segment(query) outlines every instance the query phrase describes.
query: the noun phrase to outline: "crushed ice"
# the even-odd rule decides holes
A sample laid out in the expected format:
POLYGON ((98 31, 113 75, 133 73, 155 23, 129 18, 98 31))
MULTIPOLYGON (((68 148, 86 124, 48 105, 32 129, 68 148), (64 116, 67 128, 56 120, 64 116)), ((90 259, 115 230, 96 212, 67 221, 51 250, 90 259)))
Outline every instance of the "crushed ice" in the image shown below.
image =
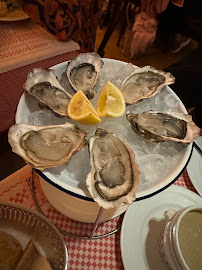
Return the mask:
MULTIPOLYGON (((161 178, 170 170, 174 163, 178 160, 180 151, 186 146, 181 144, 169 141, 158 143, 151 142, 135 134, 131 127, 130 123, 126 119, 125 115, 118 118, 102 118, 102 122, 94 126, 87 126, 77 123, 75 124, 88 132, 87 138, 93 136, 95 131, 98 126, 102 127, 110 132, 112 132, 123 138, 131 147, 135 153, 137 162, 141 173, 140 178, 140 189, 149 182, 156 181, 161 178)), ((65 171, 66 179, 64 181, 73 183, 85 190, 86 189, 85 184, 86 176, 90 170, 88 148, 87 146, 83 151, 76 153, 72 158, 68 164, 62 166, 62 168, 53 168, 45 170, 57 175, 65 171)), ((154 97, 140 101, 136 104, 127 107, 126 110, 135 113, 140 113, 144 111, 151 110, 166 112, 172 111, 175 112, 181 112, 179 99, 169 91, 168 87, 165 87, 161 92, 154 97)), ((116 64, 107 61, 102 68, 95 90, 97 94, 109 79, 118 87, 120 87, 124 79, 132 73, 135 68, 131 63, 123 67, 125 68, 118 69, 116 64)), ((40 111, 35 111, 30 114, 28 118, 29 124, 38 125, 52 125, 61 124, 66 122, 75 123, 75 122, 66 117, 62 118, 58 118, 49 111, 45 110, 40 111)), ((91 101, 96 108, 97 97, 98 95, 91 101)), ((62 76, 63 81, 63 85, 65 88, 65 80, 62 76)))

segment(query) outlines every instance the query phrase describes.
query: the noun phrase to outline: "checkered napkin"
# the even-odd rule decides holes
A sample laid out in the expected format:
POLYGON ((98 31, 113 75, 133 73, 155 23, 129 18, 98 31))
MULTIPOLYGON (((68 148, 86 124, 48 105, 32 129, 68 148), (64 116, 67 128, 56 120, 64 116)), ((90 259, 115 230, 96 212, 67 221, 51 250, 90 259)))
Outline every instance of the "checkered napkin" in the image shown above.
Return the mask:
MULTIPOLYGON (((84 223, 72 220, 58 212, 47 200, 41 188, 38 174, 34 171, 32 172, 32 168, 27 165, 21 169, 0 182, 0 202, 6 202, 25 207, 29 209, 36 210, 31 191, 30 184, 31 177, 33 177, 34 183, 34 189, 37 201, 48 219, 52 221, 55 226, 70 233, 85 236, 90 234, 93 225, 88 223, 84 223)), ((121 258, 120 245, 120 232, 116 233, 116 234, 96 240, 82 240, 64 236, 64 240, 66 244, 69 256, 68 265, 69 270, 77 269, 84 270, 111 270, 109 269, 118 270, 124 270, 121 258)), ((97 236, 111 231, 117 227, 118 218, 115 218, 107 222, 101 224, 96 231, 97 236)), ((187 188, 195 192, 195 190, 189 179, 187 172, 185 171, 174 184, 180 186, 187 188)))

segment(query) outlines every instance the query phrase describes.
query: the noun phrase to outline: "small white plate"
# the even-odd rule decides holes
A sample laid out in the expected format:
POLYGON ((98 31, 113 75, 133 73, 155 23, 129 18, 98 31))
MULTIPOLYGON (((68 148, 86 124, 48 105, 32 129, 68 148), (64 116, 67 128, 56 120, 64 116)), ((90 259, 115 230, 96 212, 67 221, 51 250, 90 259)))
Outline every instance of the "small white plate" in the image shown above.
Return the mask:
POLYGON ((0 21, 18 21, 28 19, 29 17, 22 9, 18 9, 18 10, 11 11, 6 14, 6 15, 1 17, 0 15, 0 21))
POLYGON ((164 212, 170 208, 178 210, 188 206, 197 205, 202 204, 202 198, 193 192, 184 188, 173 185, 157 195, 141 201, 134 202, 127 210, 123 220, 121 232, 121 250, 122 258, 125 270, 135 270, 133 269, 142 270, 168 270, 161 259, 161 256, 159 252, 159 240, 166 223, 164 217, 164 212))
MULTIPOLYGON (((187 171, 191 181, 198 193, 202 196, 202 157, 198 152, 194 146, 192 155, 187 167, 187 171)), ((195 142, 202 150, 202 136, 195 140, 195 142)))

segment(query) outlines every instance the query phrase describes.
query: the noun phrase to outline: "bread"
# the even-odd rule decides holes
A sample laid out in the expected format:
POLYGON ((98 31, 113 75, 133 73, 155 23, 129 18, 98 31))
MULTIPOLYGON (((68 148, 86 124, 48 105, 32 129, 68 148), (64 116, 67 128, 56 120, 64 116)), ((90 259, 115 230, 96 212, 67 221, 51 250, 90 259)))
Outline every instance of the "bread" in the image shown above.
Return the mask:
POLYGON ((17 263, 21 256, 23 252, 23 250, 21 244, 11 235, 4 232, 0 231, 0 270, 14 270, 17 263))
POLYGON ((16 270, 52 270, 52 269, 49 263, 45 257, 40 253, 34 244, 32 240, 30 240, 25 249, 20 260, 19 261, 15 269, 16 270))

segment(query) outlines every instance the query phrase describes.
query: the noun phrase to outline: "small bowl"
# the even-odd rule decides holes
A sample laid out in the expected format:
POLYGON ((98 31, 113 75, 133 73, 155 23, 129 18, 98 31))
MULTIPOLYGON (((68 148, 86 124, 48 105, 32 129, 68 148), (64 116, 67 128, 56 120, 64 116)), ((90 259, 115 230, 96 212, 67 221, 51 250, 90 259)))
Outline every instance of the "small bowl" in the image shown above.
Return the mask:
POLYGON ((199 218, 200 225, 202 222, 202 209, 202 205, 200 206, 193 206, 187 207, 178 211, 171 209, 164 213, 167 222, 160 241, 160 249, 164 263, 165 263, 169 269, 176 270, 184 270, 201 269, 202 261, 201 256, 193 258, 195 257, 193 255, 194 253, 196 255, 197 242, 190 241, 185 235, 187 234, 191 235, 191 239, 193 239, 197 232, 194 228, 190 222, 195 221, 199 218), (199 257, 200 257, 201 262, 198 261, 199 257), (198 265, 196 267, 196 261, 198 265), (192 254, 190 257, 189 254, 192 254), (197 215, 200 214, 200 216, 197 215), (192 228, 192 230, 189 229, 192 228), (192 257, 192 259, 189 258, 192 257))
POLYGON ((41 252, 47 259, 52 269, 57 270, 67 270, 68 255, 65 244, 62 237, 57 229, 47 218, 40 214, 24 208, 10 204, 0 202, 0 230, 11 235, 16 238, 21 245, 24 251, 26 246, 31 239, 36 243, 41 252))

